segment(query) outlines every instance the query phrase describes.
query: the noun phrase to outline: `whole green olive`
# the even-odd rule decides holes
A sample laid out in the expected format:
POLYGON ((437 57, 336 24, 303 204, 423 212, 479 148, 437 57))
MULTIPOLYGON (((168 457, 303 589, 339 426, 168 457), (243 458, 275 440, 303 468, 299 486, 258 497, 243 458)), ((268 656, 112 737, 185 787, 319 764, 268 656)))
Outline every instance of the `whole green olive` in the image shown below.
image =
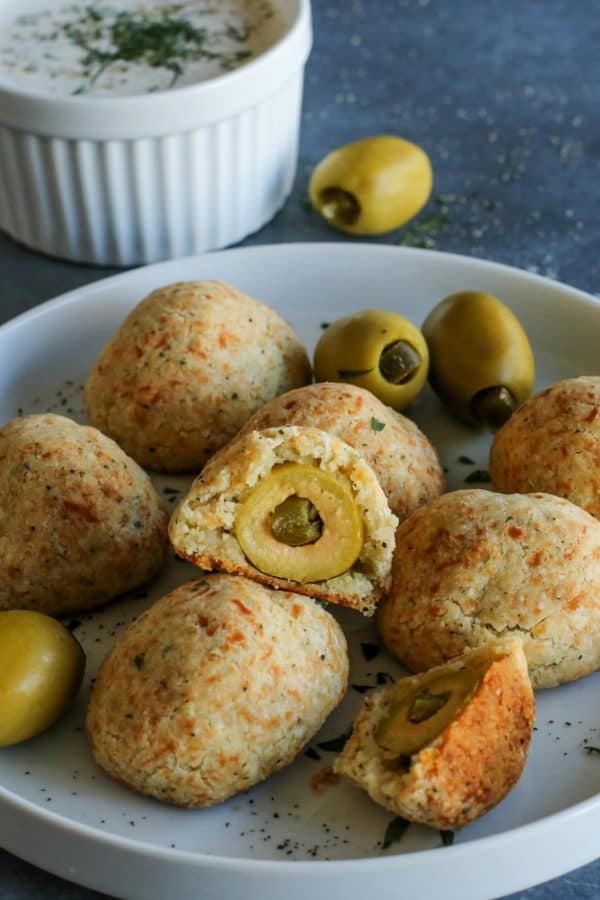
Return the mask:
POLYGON ((82 648, 69 631, 59 621, 40 613, 27 610, 0 611, 0 723, 0 747, 22 742, 45 730, 59 718, 70 704, 80 687, 85 665, 85 658, 82 648))
POLYGON ((396 313, 378 310, 366 310, 343 317, 331 324, 324 332, 316 346, 314 356, 314 372, 317 381, 351 382, 370 391, 382 402, 399 410, 408 405, 422 389, 427 378, 429 355, 427 345, 420 331, 407 319, 396 313))
POLYGON ((498 428, 531 394, 535 379, 535 367, 533 353, 527 336, 520 322, 509 308, 496 297, 482 292, 459 292, 446 297, 429 314, 422 327, 430 352, 429 380, 434 390, 462 421, 475 425, 485 424, 493 429, 498 428))
POLYGON ((415 216, 428 200, 432 186, 432 168, 427 154, 417 145, 396 136, 378 135, 353 142, 331 151, 314 169, 309 184, 309 193, 312 205, 331 225, 352 234, 360 235, 381 234, 399 227, 415 216))

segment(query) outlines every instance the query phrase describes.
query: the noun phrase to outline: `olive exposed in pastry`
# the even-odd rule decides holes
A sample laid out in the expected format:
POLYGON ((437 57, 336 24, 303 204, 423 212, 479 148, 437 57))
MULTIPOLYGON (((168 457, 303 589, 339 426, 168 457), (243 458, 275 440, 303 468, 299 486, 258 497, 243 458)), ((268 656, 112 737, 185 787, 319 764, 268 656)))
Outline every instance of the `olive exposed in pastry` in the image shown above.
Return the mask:
POLYGON ((500 427, 531 394, 535 379, 535 367, 532 349, 523 327, 512 311, 497 298, 487 293, 466 291, 453 294, 441 301, 429 314, 421 328, 428 344, 430 357, 429 380, 434 390, 462 421, 475 425, 486 425, 493 429, 500 427))
POLYGON ((439 671, 424 675, 416 684, 409 680, 400 686, 387 715, 381 722, 375 734, 375 740, 386 758, 410 756, 437 737, 453 720, 475 690, 481 679, 481 673, 472 667, 457 670, 439 671))
POLYGON ((276 577, 294 580, 303 583, 328 579, 347 571, 360 555, 363 541, 363 530, 361 517, 348 487, 335 475, 312 466, 294 463, 278 465, 251 491, 240 506, 236 522, 236 536, 247 558, 261 571, 276 577))
POLYGON ((416 397, 423 387, 427 378, 429 359, 428 347, 420 330, 404 317, 394 312, 379 310, 364 310, 341 318, 331 324, 322 335, 315 349, 314 362, 315 377, 317 381, 348 382, 369 390, 382 402, 398 410, 403 409, 416 397))
POLYGON ((333 434, 310 426, 283 425, 242 433, 211 459, 174 512, 168 529, 176 554, 204 569, 218 569, 247 577, 264 584, 355 608, 370 616, 389 584, 397 518, 391 511, 377 476, 357 450, 333 434))
POLYGON ((365 790, 373 800, 403 818, 439 829, 454 829, 462 827, 495 806, 515 784, 523 771, 534 726, 535 701, 521 638, 499 639, 423 674, 409 677, 370 693, 354 722, 352 733, 334 764, 334 770, 365 790))

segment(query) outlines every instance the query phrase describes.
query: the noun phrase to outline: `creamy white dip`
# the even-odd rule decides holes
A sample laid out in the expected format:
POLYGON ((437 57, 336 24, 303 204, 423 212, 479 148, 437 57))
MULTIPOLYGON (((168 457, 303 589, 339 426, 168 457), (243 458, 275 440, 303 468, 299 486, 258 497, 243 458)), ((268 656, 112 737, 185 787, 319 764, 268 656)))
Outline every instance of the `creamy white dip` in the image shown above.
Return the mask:
POLYGON ((283 21, 271 0, 197 0, 173 3, 131 0, 94 0, 65 4, 41 3, 18 4, 19 12, 15 17, 14 4, 10 16, 5 6, 0 13, 0 82, 29 90, 68 95, 136 95, 194 84, 217 76, 243 65, 273 45, 283 33, 283 21))

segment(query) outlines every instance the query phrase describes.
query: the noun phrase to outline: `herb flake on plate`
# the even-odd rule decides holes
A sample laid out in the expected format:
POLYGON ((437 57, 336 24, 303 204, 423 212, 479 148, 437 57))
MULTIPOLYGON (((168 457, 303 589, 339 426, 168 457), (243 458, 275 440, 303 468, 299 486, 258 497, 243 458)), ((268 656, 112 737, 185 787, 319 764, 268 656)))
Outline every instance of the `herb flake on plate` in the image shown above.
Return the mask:
POLYGON ((373 643, 369 642, 360 642, 361 649, 364 659, 368 662, 375 658, 382 651, 378 644, 373 643))
POLYGON ((491 478, 490 474, 487 470, 479 469, 472 472, 464 479, 465 483, 471 484, 474 483, 491 483, 491 478))
POLYGON ((410 822, 402 817, 398 816, 390 821, 386 829, 381 846, 383 850, 390 848, 391 844, 402 839, 403 836, 410 824, 410 822))
POLYGON ((317 743, 317 748, 330 752, 341 752, 352 733, 352 727, 346 730, 346 731, 334 738, 321 742, 317 743))

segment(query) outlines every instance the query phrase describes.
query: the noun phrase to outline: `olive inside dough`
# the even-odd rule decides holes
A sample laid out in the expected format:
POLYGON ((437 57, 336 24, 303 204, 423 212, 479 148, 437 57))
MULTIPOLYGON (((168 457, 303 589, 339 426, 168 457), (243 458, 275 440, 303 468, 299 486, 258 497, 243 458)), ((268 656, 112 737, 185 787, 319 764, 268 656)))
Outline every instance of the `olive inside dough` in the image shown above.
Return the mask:
POLYGON ((329 432, 307 426, 286 425, 243 433, 210 460, 174 512, 168 531, 176 554, 205 569, 215 569, 243 575, 261 583, 351 607, 369 616, 388 586, 397 518, 392 512, 375 473, 355 449, 329 432))
POLYGON ((334 764, 334 771, 346 777, 368 793, 373 800, 402 817, 438 829, 461 828, 496 805, 514 785, 523 771, 534 724, 535 701, 521 638, 498 639, 488 645, 469 652, 423 674, 406 678, 370 693, 354 722, 352 733, 334 764))
POLYGON ((237 516, 236 536, 248 559, 259 569, 267 574, 304 583, 329 579, 346 571, 354 564, 361 552, 363 541, 363 529, 361 517, 348 486, 333 474, 309 465, 289 463, 278 466, 253 489, 243 502, 237 516))
POLYGON ((395 758, 414 754, 440 734, 451 722, 469 699, 481 680, 481 672, 476 668, 465 668, 455 670, 436 670, 426 674, 416 682, 409 679, 400 684, 387 715, 381 722, 375 734, 375 740, 386 758, 395 758))

